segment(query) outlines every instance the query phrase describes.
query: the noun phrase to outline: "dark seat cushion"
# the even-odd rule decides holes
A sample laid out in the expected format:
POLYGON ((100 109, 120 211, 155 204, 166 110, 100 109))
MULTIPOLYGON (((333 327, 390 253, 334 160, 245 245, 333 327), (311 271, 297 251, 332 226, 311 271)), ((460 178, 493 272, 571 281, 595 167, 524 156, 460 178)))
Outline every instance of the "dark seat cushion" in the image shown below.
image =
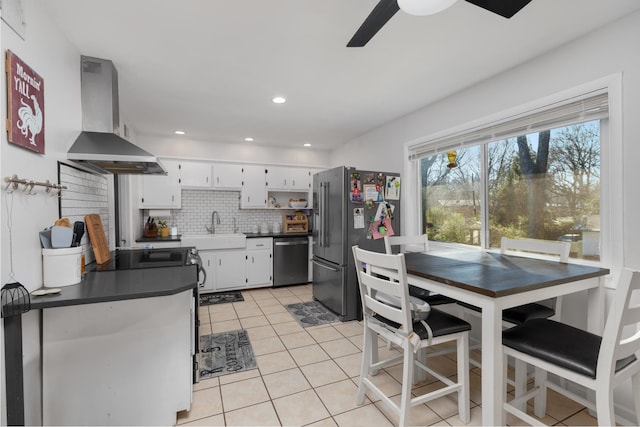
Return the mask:
POLYGON ((503 310, 502 318, 506 321, 518 325, 522 324, 527 321, 535 319, 545 319, 555 315, 555 310, 542 304, 536 303, 530 303, 503 310))
POLYGON ((446 304, 456 303, 456 300, 441 294, 433 294, 429 291, 409 284, 409 294, 414 297, 421 299, 427 303, 432 306, 446 304))
MULTIPOLYGON (((555 314, 555 310, 544 305, 536 303, 530 303, 503 310, 503 320, 518 325, 522 324, 529 320, 538 319, 542 319, 550 317, 555 314)), ((477 312, 481 312, 481 309, 468 303, 458 302, 459 305, 477 312)))
MULTIPOLYGON (((601 344, 601 337, 565 324, 546 319, 535 319, 503 331, 503 345, 591 378, 596 378, 596 369, 598 356, 601 344)), ((633 355, 617 361, 616 366, 616 371, 620 370, 636 360, 636 356, 633 355)))
MULTIPOLYGON (((429 316, 426 322, 431 329, 434 337, 437 337, 460 332, 468 331, 471 329, 471 325, 467 322, 454 316, 437 309, 432 308, 429 316)), ((413 323, 413 329, 423 340, 428 338, 428 334, 424 326, 421 322, 417 321, 413 323)), ((400 325, 376 314, 375 318, 385 323, 394 328, 398 328, 400 325)))

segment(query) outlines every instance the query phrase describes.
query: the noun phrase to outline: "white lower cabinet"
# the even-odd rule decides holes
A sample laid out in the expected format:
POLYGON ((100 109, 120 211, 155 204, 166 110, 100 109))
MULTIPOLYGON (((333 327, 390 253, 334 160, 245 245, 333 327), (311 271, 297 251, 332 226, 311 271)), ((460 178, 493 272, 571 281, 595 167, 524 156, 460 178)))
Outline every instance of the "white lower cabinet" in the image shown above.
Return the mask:
POLYGON ((272 286, 272 238, 257 238, 247 239, 246 249, 221 250, 199 250, 206 276, 206 281, 200 288, 201 293, 233 290, 266 286, 272 286))
POLYGON ((244 273, 246 261, 246 251, 241 250, 235 251, 220 251, 216 254, 215 273, 215 289, 219 291, 242 288, 246 287, 246 278, 244 273))
POLYGON ((272 272, 273 268, 272 257, 273 240, 270 236, 269 238, 253 238, 247 239, 247 256, 246 269, 247 287, 272 286, 273 282, 273 276, 272 272))
POLYGON ((192 289, 173 295, 42 309, 42 425, 175 425, 177 412, 191 409, 192 377, 192 289))

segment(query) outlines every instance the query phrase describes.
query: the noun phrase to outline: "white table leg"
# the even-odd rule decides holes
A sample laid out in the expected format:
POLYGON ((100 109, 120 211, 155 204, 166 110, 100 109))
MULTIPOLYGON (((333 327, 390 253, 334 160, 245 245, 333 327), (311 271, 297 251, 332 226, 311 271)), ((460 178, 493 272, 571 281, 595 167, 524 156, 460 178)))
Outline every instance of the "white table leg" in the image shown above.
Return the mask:
POLYGON ((493 426, 504 425, 502 406, 504 398, 504 385, 503 362, 501 345, 502 323, 502 311, 497 309, 493 304, 488 307, 482 307, 482 318, 482 424, 486 426, 493 426))

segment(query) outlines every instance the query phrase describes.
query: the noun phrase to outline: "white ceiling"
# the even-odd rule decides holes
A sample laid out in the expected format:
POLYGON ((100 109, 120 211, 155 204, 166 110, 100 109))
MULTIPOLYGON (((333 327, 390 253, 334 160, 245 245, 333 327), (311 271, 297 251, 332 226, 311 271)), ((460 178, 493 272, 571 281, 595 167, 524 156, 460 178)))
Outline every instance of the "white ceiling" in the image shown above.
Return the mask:
POLYGON ((523 62, 639 9, 639 0, 535 0, 509 20, 461 0, 440 14, 422 17, 411 16, 399 11, 364 48, 346 48, 347 42, 379 0, 43 0, 60 27, 81 54, 113 60, 119 74, 120 108, 126 123, 140 134, 170 136, 177 129, 186 130, 188 139, 245 144, 244 137, 255 137, 253 144, 298 147, 308 142, 316 149, 332 149, 379 126, 523 62), (277 106, 270 101, 276 95, 286 96, 288 103, 277 106))

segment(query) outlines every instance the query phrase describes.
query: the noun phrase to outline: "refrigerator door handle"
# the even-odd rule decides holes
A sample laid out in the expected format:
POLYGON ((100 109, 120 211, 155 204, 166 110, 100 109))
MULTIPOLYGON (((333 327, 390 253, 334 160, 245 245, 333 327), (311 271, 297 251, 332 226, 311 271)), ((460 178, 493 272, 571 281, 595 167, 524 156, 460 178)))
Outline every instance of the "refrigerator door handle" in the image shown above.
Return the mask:
POLYGON ((325 183, 321 181, 320 185, 319 206, 319 220, 317 225, 319 228, 319 246, 324 248, 324 234, 325 222, 324 218, 325 206, 324 201, 325 203, 325 189, 324 187, 325 183))
POLYGON ((340 270, 336 268, 330 266, 315 260, 312 260, 313 264, 325 269, 335 272, 339 272, 340 270))
POLYGON ((329 182, 325 182, 323 186, 322 203, 321 216, 322 214, 322 246, 327 247, 329 246, 329 240, 327 231, 329 216, 327 211, 328 207, 329 188, 329 182))

